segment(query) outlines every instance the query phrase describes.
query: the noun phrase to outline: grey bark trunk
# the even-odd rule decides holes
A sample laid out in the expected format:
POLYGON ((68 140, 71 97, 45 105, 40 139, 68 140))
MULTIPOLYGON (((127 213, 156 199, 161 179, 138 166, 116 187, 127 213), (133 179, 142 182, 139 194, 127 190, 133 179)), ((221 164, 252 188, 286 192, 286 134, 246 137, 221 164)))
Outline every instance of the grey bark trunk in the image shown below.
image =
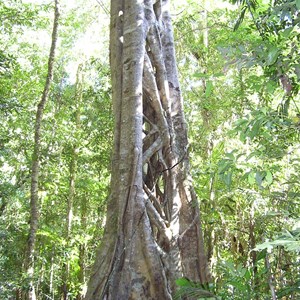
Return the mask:
MULTIPOLYGON (((87 247, 85 240, 79 245, 79 265, 80 269, 78 275, 78 281, 82 284, 83 288, 78 293, 76 297, 76 300, 82 300, 84 297, 86 281, 86 259, 87 251, 86 247, 87 247)), ((81 209, 80 207, 81 213, 81 227, 83 231, 86 230, 87 226, 87 206, 88 196, 84 195, 81 199, 81 209)))
POLYGON ((114 147, 112 166, 111 193, 108 205, 106 226, 103 241, 96 259, 88 287, 86 300, 107 299, 172 299, 172 294, 175 290, 175 280, 184 276, 195 282, 207 282, 209 278, 201 228, 198 204, 189 173, 187 130, 183 112, 183 105, 177 73, 173 36, 169 7, 169 1, 135 0, 112 0, 111 5, 111 29, 110 52, 112 77, 113 103, 115 120, 114 147))
MULTIPOLYGON (((82 100, 83 71, 83 66, 84 65, 80 64, 77 70, 75 90, 74 104, 76 108, 75 115, 75 126, 76 130, 73 139, 74 141, 71 145, 72 150, 71 155, 71 159, 69 167, 69 191, 67 200, 66 225, 66 251, 69 251, 71 244, 71 240, 73 217, 73 209, 76 191, 76 184, 77 168, 78 160, 79 138, 79 133, 81 124, 80 120, 82 100)), ((69 300, 69 288, 70 266, 70 260, 68 259, 69 255, 66 255, 63 268, 63 273, 62 280, 63 278, 62 293, 63 293, 62 298, 64 300, 69 300)))
POLYGON ((276 289, 275 287, 276 285, 273 274, 272 273, 271 267, 268 254, 266 254, 265 259, 265 266, 268 273, 268 284, 270 289, 272 300, 277 300, 276 289))
POLYGON ((36 235, 38 227, 39 217, 38 188, 39 190, 39 167, 40 163, 41 141, 41 128, 44 109, 49 96, 49 93, 53 75, 53 67, 55 56, 59 16, 59 1, 55 0, 55 4, 54 21, 52 35, 52 40, 48 62, 48 72, 42 96, 40 102, 38 103, 35 122, 34 143, 34 148, 32 158, 31 178, 30 219, 30 228, 25 259, 24 262, 24 270, 27 274, 29 281, 29 286, 28 291, 24 297, 25 298, 31 300, 36 300, 35 286, 33 281, 34 275, 34 260, 36 239, 36 235))

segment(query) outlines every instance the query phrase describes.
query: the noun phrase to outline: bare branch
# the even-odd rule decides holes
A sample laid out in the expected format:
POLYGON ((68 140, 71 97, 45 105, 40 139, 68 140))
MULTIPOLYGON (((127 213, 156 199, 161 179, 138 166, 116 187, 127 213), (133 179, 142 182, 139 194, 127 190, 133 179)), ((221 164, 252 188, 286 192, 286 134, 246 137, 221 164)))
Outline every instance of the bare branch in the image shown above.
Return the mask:
POLYGON ((102 0, 96 0, 96 1, 104 11, 107 15, 109 15, 109 11, 105 5, 104 4, 102 0))
POLYGON ((165 222, 163 218, 161 218, 161 217, 153 205, 149 200, 146 207, 147 211, 147 213, 149 217, 150 221, 158 230, 162 240, 165 242, 169 242, 172 236, 172 232, 171 232, 170 228, 167 227, 165 222))
POLYGON ((165 218, 164 212, 161 210, 161 206, 157 198, 147 186, 145 183, 143 186, 144 190, 149 198, 153 203, 154 207, 159 214, 162 218, 165 218))
POLYGON ((150 160, 150 159, 158 150, 162 148, 162 142, 160 137, 158 137, 152 145, 145 151, 144 150, 143 157, 143 165, 150 160))

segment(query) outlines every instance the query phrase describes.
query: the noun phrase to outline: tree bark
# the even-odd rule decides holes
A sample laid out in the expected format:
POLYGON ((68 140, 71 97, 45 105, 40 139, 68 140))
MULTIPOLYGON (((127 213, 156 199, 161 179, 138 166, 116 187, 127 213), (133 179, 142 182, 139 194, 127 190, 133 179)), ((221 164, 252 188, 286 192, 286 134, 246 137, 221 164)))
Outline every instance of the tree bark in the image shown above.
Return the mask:
MULTIPOLYGON (((82 288, 78 293, 76 297, 76 300, 82 300, 84 297, 86 286, 86 264, 87 246, 86 241, 82 241, 79 246, 79 267, 80 269, 78 273, 78 281, 82 284, 82 288)), ((87 227, 87 205, 88 197, 87 195, 83 195, 81 199, 81 205, 80 209, 81 213, 81 227, 83 231, 85 231, 87 227)))
POLYGON ((276 300, 277 298, 275 286, 274 277, 272 273, 271 267, 268 254, 266 254, 265 259, 265 266, 268 273, 268 284, 270 289, 272 300, 276 300))
POLYGON ((32 300, 36 299, 35 287, 33 277, 34 279, 34 261, 36 238, 36 234, 38 229, 39 215, 39 205, 38 200, 39 178, 40 157, 41 149, 41 128, 44 109, 48 99, 53 75, 53 67, 54 63, 57 38, 59 15, 60 15, 59 8, 59 1, 55 0, 55 7, 53 28, 52 35, 52 40, 48 62, 48 72, 42 96, 40 102, 38 103, 35 121, 34 146, 32 158, 31 177, 30 219, 30 228, 25 259, 24 262, 24 268, 29 280, 29 285, 28 292, 25 296, 26 299, 32 300))
POLYGON ((62 300, 69 300, 69 287, 70 267, 69 252, 71 248, 71 239, 73 220, 73 209, 76 191, 76 181, 78 160, 79 144, 79 137, 81 124, 80 119, 81 114, 82 96, 83 74, 83 65, 79 64, 77 71, 75 89, 74 104, 76 108, 75 115, 75 131, 71 145, 71 149, 69 171, 69 191, 67 199, 66 224, 66 254, 65 260, 63 264, 63 273, 62 280, 63 278, 62 291, 62 300))
POLYGON ((115 120, 114 145, 112 164, 111 191, 107 212, 107 221, 103 239, 89 282, 86 300, 105 299, 172 299, 172 294, 175 290, 175 280, 184 276, 192 281, 204 283, 209 280, 209 275, 203 242, 198 204, 189 173, 187 129, 183 111, 183 103, 177 74, 172 27, 169 9, 169 1, 165 0, 154 1, 150 0, 112 0, 111 5, 111 21, 110 54, 112 78, 113 104, 115 120))

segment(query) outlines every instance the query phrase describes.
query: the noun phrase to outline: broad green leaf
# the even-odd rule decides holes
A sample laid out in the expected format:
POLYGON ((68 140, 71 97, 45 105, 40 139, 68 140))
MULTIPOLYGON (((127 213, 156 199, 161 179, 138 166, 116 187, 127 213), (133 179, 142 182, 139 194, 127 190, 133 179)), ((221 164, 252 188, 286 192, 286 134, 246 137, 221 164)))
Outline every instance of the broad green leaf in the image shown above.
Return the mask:
POLYGON ((273 245, 269 242, 264 242, 264 243, 257 245, 253 250, 255 251, 267 249, 272 249, 273 247, 273 245))
POLYGON ((249 154, 246 158, 246 161, 248 161, 253 157, 259 156, 259 152, 255 151, 253 151, 253 152, 249 154))
POLYGON ((260 130, 264 123, 266 123, 266 117, 260 113, 260 114, 256 116, 256 118, 249 124, 253 126, 251 127, 249 127, 249 132, 248 136, 252 139, 258 135, 259 132, 260 134, 260 130))
POLYGON ((235 159, 235 157, 233 153, 231 152, 229 152, 224 155, 227 156, 229 159, 234 161, 235 159))
POLYGON ((232 164, 232 162, 226 159, 224 159, 220 161, 218 165, 218 173, 221 174, 225 173, 231 166, 232 164))
POLYGON ((265 176, 264 173, 265 172, 257 171, 255 177, 256 182, 259 187, 261 187, 262 183, 262 182, 265 176))
POLYGON ((300 0, 296 0, 296 6, 299 11, 300 9, 300 0))
POLYGON ((208 97, 212 94, 213 88, 213 83, 211 81, 207 81, 206 86, 205 92, 205 96, 208 97))
POLYGON ((246 119, 240 119, 236 121, 235 126, 238 127, 247 123, 249 121, 246 119))
POLYGON ((295 73, 297 77, 298 80, 300 80, 300 64, 296 64, 294 67, 295 69, 295 73))
POLYGON ((177 286, 183 287, 187 286, 191 286, 191 282, 186 278, 182 277, 183 278, 180 278, 175 281, 177 286))
POLYGON ((296 240, 288 239, 284 239, 280 238, 282 239, 277 239, 273 241, 265 242, 256 246, 254 249, 254 250, 273 249, 274 247, 281 246, 286 247, 284 248, 288 251, 299 251, 300 249, 300 241, 296 240))
POLYGON ((268 172, 267 170, 266 175, 264 179, 267 183, 268 185, 272 184, 273 180, 273 177, 271 172, 269 170, 268 172))
POLYGON ((266 88, 267 92, 271 94, 272 93, 274 92, 277 86, 275 82, 271 80, 266 83, 266 88))
POLYGON ((240 264, 237 266, 237 272, 239 273, 239 277, 244 277, 244 276, 246 273, 247 269, 245 268, 240 264))
POLYGON ((245 132, 246 131, 242 131, 240 134, 239 139, 240 137, 240 141, 244 143, 246 141, 247 135, 247 131, 245 132))
POLYGON ((252 170, 248 175, 248 181, 250 185, 252 185, 256 182, 255 175, 255 174, 252 170))
POLYGON ((224 174, 223 179, 225 183, 228 187, 230 187, 232 183, 232 172, 226 172, 228 173, 224 174))
POLYGON ((276 61, 278 57, 279 53, 279 51, 277 47, 275 46, 273 46, 269 49, 266 60, 268 66, 269 65, 273 65, 276 61))

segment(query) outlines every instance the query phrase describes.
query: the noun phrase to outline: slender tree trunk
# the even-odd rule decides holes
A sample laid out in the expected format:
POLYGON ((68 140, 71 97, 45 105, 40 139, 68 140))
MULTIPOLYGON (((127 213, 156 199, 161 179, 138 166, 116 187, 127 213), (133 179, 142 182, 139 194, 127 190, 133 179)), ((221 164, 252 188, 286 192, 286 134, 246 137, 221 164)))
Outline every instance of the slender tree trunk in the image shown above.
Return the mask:
POLYGON ((41 128, 44 109, 48 98, 53 75, 53 68, 55 56, 55 52, 57 37, 59 14, 59 4, 58 0, 55 0, 55 9, 51 48, 48 61, 48 72, 41 100, 38 105, 37 108, 35 123, 34 144, 34 148, 32 157, 31 180, 30 216, 30 228, 24 265, 25 272, 26 272, 29 279, 29 287, 27 295, 25 297, 31 300, 35 300, 36 298, 34 279, 34 260, 36 239, 36 235, 38 227, 39 217, 38 188, 39 190, 39 167, 40 163, 41 141, 41 128))
POLYGON ((272 273, 271 267, 268 254, 266 254, 265 259, 265 266, 268 273, 268 284, 270 289, 272 300, 276 300, 277 298, 275 286, 274 277, 272 273))
MULTIPOLYGON (((82 300, 84 296, 85 292, 84 289, 86 289, 86 253, 87 251, 86 246, 86 241, 84 241, 80 243, 79 248, 79 265, 80 269, 78 275, 78 280, 81 284, 83 288, 78 294, 76 298, 78 300, 82 300)), ((86 229, 87 225, 87 195, 84 195, 81 200, 81 227, 83 231, 86 229)))
POLYGON ((81 107, 82 99, 83 70, 83 65, 79 64, 76 77, 76 82, 74 102, 76 108, 75 115, 75 127, 76 129, 73 143, 71 146, 72 150, 71 155, 71 159, 69 167, 69 191, 67 199, 66 228, 66 253, 67 255, 64 262, 63 279, 62 291, 63 295, 62 299, 65 300, 69 299, 68 295, 69 293, 70 260, 68 258, 69 251, 71 247, 71 237, 73 217, 73 209, 76 190, 76 180, 77 170, 79 141, 78 134, 79 136, 80 124, 81 107))
MULTIPOLYGON (((206 226, 206 233, 207 239, 207 256, 211 266, 213 266, 213 255, 215 247, 217 247, 216 242, 215 244, 217 238, 216 235, 214 224, 206 226)), ((208 49, 209 45, 209 40, 208 17, 208 4, 206 0, 202 0, 203 10, 203 16, 202 20, 203 26, 203 44, 206 50, 208 49)), ((209 163, 212 158, 213 148, 214 148, 213 137, 212 133, 210 133, 204 140, 203 152, 202 157, 209 163)), ((213 131, 211 123, 212 119, 212 114, 208 108, 204 107, 201 110, 201 114, 203 123, 203 127, 208 133, 213 131)), ((216 205, 215 200, 214 181, 214 177, 211 177, 209 181, 209 204, 214 210, 216 205)), ((197 52, 195 57, 198 58, 199 64, 201 68, 201 72, 205 74, 207 73, 206 60, 207 62, 207 55, 205 54, 204 62, 202 62, 203 66, 201 66, 201 60, 199 60, 199 55, 197 52)), ((203 97, 205 97, 207 90, 207 81, 204 77, 201 81, 203 90, 203 97)))
POLYGON ((209 278, 201 228, 198 204, 189 173, 187 130, 183 112, 182 101, 176 66, 173 36, 168 0, 153 1, 149 0, 111 0, 111 37, 110 41, 113 101, 115 119, 114 148, 112 164, 111 193, 108 204, 107 219, 103 242, 98 253, 87 291, 86 299, 171 299, 175 288, 175 280, 184 276, 195 282, 207 282, 209 278))
MULTIPOLYGON (((254 209, 254 208, 255 207, 251 206, 249 216, 249 243, 250 249, 254 249, 256 247, 255 228, 254 209)), ((255 291, 259 285, 260 284, 258 276, 257 259, 257 251, 252 250, 250 254, 251 262, 251 263, 253 267, 253 288, 255 291)), ((258 300, 259 295, 256 295, 256 299, 258 300)))
POLYGON ((52 249, 51 262, 50 272, 49 285, 49 293, 52 297, 54 299, 55 290, 54 285, 54 259, 55 253, 54 249, 52 249))

